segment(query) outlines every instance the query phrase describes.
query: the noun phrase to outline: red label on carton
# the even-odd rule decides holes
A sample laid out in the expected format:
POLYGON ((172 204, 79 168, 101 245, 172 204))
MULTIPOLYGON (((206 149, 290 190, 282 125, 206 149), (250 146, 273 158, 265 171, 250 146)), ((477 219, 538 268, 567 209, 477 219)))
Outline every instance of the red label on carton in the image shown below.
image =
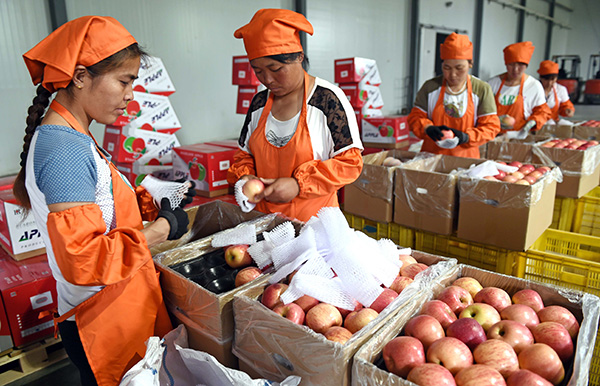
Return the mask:
POLYGON ((141 62, 137 80, 133 82, 134 91, 145 92, 167 96, 175 92, 175 88, 171 80, 161 59, 156 57, 151 57, 141 62))
POLYGON ((103 148, 110 153, 114 162, 127 162, 131 163, 141 158, 148 159, 144 164, 151 162, 150 155, 157 159, 159 164, 171 163, 171 149, 176 146, 180 146, 175 134, 169 134, 153 131, 144 130, 140 128, 134 128, 130 125, 122 126, 116 126, 106 125, 105 130, 103 148))
POLYGON ((174 179, 179 179, 184 177, 188 180, 195 182, 197 190, 204 191, 209 191, 220 190, 228 187, 227 176, 227 172, 233 160, 236 149, 226 148, 201 143, 197 144, 177 147, 173 149, 173 163, 174 179))
POLYGON ((254 71, 250 64, 249 60, 247 56, 233 56, 232 75, 232 84, 242 86, 257 86, 261 84, 256 76, 254 71))
POLYGON ((237 105, 236 112, 238 114, 247 114, 252 100, 254 96, 258 91, 258 86, 239 86, 238 89, 237 105))
POLYGON ((395 117, 370 117, 362 119, 362 133, 361 137, 363 142, 372 143, 398 143, 404 141, 408 141, 409 133, 407 118, 407 116, 397 116, 395 117))
MULTIPOLYGON (((371 69, 376 68, 376 61, 372 59, 353 57, 355 58, 338 59, 334 61, 334 78, 336 83, 355 83, 359 82, 365 78, 371 69)), ((375 85, 381 82, 378 71, 373 71, 370 76, 374 78, 368 83, 375 85)))

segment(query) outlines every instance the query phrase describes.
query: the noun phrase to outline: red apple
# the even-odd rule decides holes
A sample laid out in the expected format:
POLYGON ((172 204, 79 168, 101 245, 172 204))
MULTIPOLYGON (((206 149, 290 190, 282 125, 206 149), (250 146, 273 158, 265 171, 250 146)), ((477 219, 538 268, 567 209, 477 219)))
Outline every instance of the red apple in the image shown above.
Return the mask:
POLYGON ((511 298, 506 291, 500 288, 494 287, 486 287, 479 291, 473 299, 474 303, 485 303, 493 306, 499 313, 505 308, 512 304, 511 298))
POLYGON ((527 305, 533 309, 536 313, 541 310, 544 306, 543 300, 537 291, 530 289, 524 289, 515 293, 512 297, 513 303, 518 304, 523 304, 527 305))
POLYGON ((535 168, 534 166, 530 164, 527 164, 522 166, 517 170, 520 172, 524 174, 524 175, 528 175, 529 174, 535 170, 535 168))
POLYGON ((498 180, 502 180, 505 176, 506 178, 507 173, 504 171, 500 170, 499 169, 498 174, 497 174, 493 177, 498 180))
POLYGON ((507 175, 501 180, 508 183, 514 183, 519 180, 518 178, 512 175, 507 175))
POLYGON ((550 170, 551 172, 551 168, 546 166, 543 166, 538 168, 535 170, 542 172, 540 173, 545 174, 549 172, 550 170))
POLYGON ((402 161, 396 158, 392 157, 387 157, 383 160, 382 165, 383 166, 389 167, 398 166, 402 164, 402 161))
POLYGON ((519 171, 516 171, 510 174, 519 180, 523 178, 524 176, 524 174, 523 173, 519 171))
POLYGON ((401 275, 404 276, 414 279, 417 274, 423 271, 428 268, 428 266, 424 264, 420 263, 413 263, 415 264, 410 264, 406 266, 402 266, 400 272, 401 275))
POLYGON ((433 317, 429 315, 417 315, 409 320, 404 327, 404 331, 405 335, 414 337, 420 340, 423 344, 425 352, 433 342, 444 337, 445 333, 440 323, 433 317))
POLYGON ((507 380, 506 386, 552 386, 552 383, 551 383, 539 375, 534 373, 529 370, 519 370, 512 374, 507 380))
POLYGON ((407 266, 411 264, 415 264, 419 262, 416 259, 410 255, 402 254, 399 255, 399 260, 403 263, 402 266, 407 266))
POLYGON ((342 322, 342 316, 336 307, 327 303, 320 303, 310 309, 306 315, 306 325, 314 331, 319 333, 323 333, 333 326, 341 326, 342 322))
POLYGON ((505 379, 506 378, 519 369, 519 363, 517 355, 512 347, 507 343, 501 340, 495 339, 489 339, 477 346, 473 353, 474 359, 476 363, 487 365, 499 371, 505 379))
POLYGON ((414 281, 414 280, 408 277, 399 275, 390 286, 389 288, 399 294, 409 285, 414 281))
POLYGON ((294 301, 294 303, 298 304, 303 310, 306 314, 311 308, 320 303, 319 300, 316 299, 308 295, 304 295, 294 301))
POLYGON ((301 325, 304 323, 305 317, 305 313, 300 306, 294 303, 285 304, 280 303, 273 308, 274 312, 295 323, 301 325))
POLYGON ((244 244, 240 244, 236 245, 232 245, 225 248, 225 261, 230 267, 235 268, 244 267, 250 265, 253 261, 247 250, 249 246, 244 244))
POLYGON ((498 312, 495 308, 488 304, 482 303, 473 303, 467 307, 460 313, 459 318, 471 318, 476 320, 483 328, 487 332, 490 327, 501 320, 500 314, 498 312))
POLYGON ((524 304, 513 304, 503 309, 500 313, 501 318, 507 320, 512 320, 520 323, 530 328, 539 324, 539 319, 535 311, 530 307, 524 304))
POLYGON ((448 326, 446 330, 446 335, 449 337, 453 337, 458 339, 465 343, 470 350, 474 350, 478 345, 487 339, 485 330, 483 328, 475 319, 467 318, 463 318, 457 320, 448 326))
POLYGON ((288 285, 281 283, 275 283, 266 287, 262 295, 261 303, 267 307, 267 308, 272 309, 279 303, 281 303, 280 296, 288 289, 288 285))
POLYGON ((241 270, 236 274, 235 281, 235 287, 238 287, 252 281, 258 277, 262 274, 261 270, 256 267, 246 267, 241 270))
POLYGON ((455 379, 457 386, 505 386, 506 384, 503 376, 495 369, 489 366, 481 364, 475 364, 460 371, 455 377, 455 379))
POLYGON ((262 194, 265 188, 264 183, 260 179, 254 178, 249 180, 244 184, 242 188, 242 192, 248 199, 249 203, 256 203, 260 202, 262 198, 262 194))
POLYGON ((358 311, 364 307, 363 305, 356 301, 354 301, 355 307, 353 310, 348 310, 338 307, 336 307, 341 314, 344 320, 352 311, 358 311))
POLYGON ((331 326, 324 334, 325 338, 331 341, 338 342, 343 344, 351 338, 353 334, 345 328, 340 326, 331 326))
POLYGON ((449 139, 451 139, 455 137, 454 133, 450 130, 443 130, 443 129, 441 130, 443 135, 442 140, 449 139))
POLYGON ((391 289, 386 288, 376 299, 371 305, 370 307, 378 313, 382 312, 382 311, 398 297, 398 293, 391 289))
POLYGON ((517 161, 513 161, 508 164, 509 166, 513 166, 519 168, 523 166, 523 164, 521 162, 517 161))
POLYGON ((537 312, 540 322, 545 322, 552 321, 557 322, 561 324, 568 330, 570 335, 573 340, 576 340, 579 330, 579 324, 577 320, 573 314, 567 309, 561 306, 553 305, 545 308, 537 312))
POLYGON ((541 376, 553 384, 558 385, 564 378, 565 373, 563 365, 557 353, 549 346, 543 343, 535 343, 521 350, 518 357, 520 369, 529 370, 541 376))
POLYGON ((481 284, 480 284, 478 280, 472 277, 463 277, 456 279, 452 284, 452 285, 459 286, 467 290, 471 295, 473 297, 483 288, 481 284))
POLYGON ((518 180, 514 183, 517 184, 524 185, 528 185, 529 187, 530 183, 528 180, 524 179, 519 179, 521 180, 518 180))
POLYGON ((536 179, 536 181, 540 179, 543 175, 543 173, 537 169, 527 175, 536 179))
POLYGON ((431 316, 438 320, 444 329, 445 330, 455 321, 457 320, 457 316, 454 313, 446 303, 440 300, 430 300, 423 305, 420 311, 420 314, 430 315, 431 316))
POLYGON ((438 294, 437 299, 445 302, 456 315, 457 315, 468 306, 473 303, 473 299, 469 292, 465 289, 461 287, 452 285, 445 288, 438 294))
POLYGON ((522 179, 527 182, 529 183, 527 184, 533 185, 537 180, 536 178, 531 175, 527 175, 522 179))
POLYGON ((502 320, 489 328, 487 334, 487 339, 499 339, 509 344, 517 354, 524 348, 534 343, 534 338, 528 327, 518 322, 510 320, 502 320))
POLYGON ((531 331, 536 343, 544 343, 551 347, 558 355, 561 360, 565 363, 573 357, 574 353, 574 349, 573 342, 566 328, 561 324, 557 322, 543 322, 531 328, 531 331))
POLYGON ((355 333, 361 329, 378 316, 379 314, 378 312, 370 308, 363 308, 358 311, 353 311, 347 315, 344 321, 344 327, 350 331, 351 333, 355 333))
POLYGON ((471 352, 467 345, 457 338, 451 337, 444 337, 432 343, 428 349, 426 354, 427 362, 441 365, 448 369, 454 376, 461 370, 472 365, 473 363, 473 357, 471 352))
POLYGON ((400 336, 393 339, 386 344, 382 350, 382 354, 387 370, 405 379, 412 369, 425 363, 425 355, 422 343, 417 338, 406 336, 400 336))
POLYGON ((426 363, 412 369, 407 376, 407 380, 421 386, 456 386, 456 383, 451 372, 441 365, 430 363, 426 363))

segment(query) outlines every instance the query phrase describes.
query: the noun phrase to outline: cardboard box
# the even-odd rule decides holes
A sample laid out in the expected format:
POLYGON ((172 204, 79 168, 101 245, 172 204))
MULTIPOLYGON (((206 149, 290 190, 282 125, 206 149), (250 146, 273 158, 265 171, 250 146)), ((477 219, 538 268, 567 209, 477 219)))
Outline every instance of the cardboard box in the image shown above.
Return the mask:
MULTIPOLYGON (((570 385, 584 386, 588 384, 590 364, 597 332, 599 301, 598 297, 578 291, 534 282, 514 277, 497 274, 492 272, 465 265, 458 265, 452 269, 451 275, 445 277, 430 288, 422 287, 422 296, 406 307, 393 318, 375 335, 361 347, 353 358, 352 386, 373 386, 377 385, 398 386, 406 386, 414 384, 387 371, 383 363, 382 354, 383 347, 400 333, 407 322, 420 311, 422 304, 438 295, 444 287, 450 284, 459 277, 474 277, 485 287, 493 286, 506 290, 510 296, 522 289, 529 288, 538 292, 546 305, 560 305, 570 310, 580 322, 580 329, 575 350, 575 358, 576 366, 570 365, 565 367, 565 377, 570 385)), ((566 380, 560 384, 567 384, 566 380)))
POLYGON ((17 175, 9 175, 11 176, 1 177, 0 180, 0 190, 5 190, 9 189, 12 190, 14 184, 15 178, 16 180, 17 175))
POLYGON ((22 260, 45 253, 45 245, 42 239, 41 234, 35 221, 33 213, 29 212, 24 216, 25 211, 23 207, 18 205, 11 188, 0 190, 0 244, 8 254, 16 260, 22 260))
MULTIPOLYGON (((148 153, 152 153, 157 160, 151 162, 157 164, 171 163, 171 151, 173 147, 179 146, 179 141, 175 135, 153 131, 144 130, 140 128, 135 128, 130 125, 122 126, 118 126, 106 125, 103 143, 103 148, 112 155, 112 162, 121 162, 132 163, 144 156, 148 153)), ((150 163, 150 159, 145 163, 150 163)))
POLYGON ((375 60, 357 57, 352 58, 340 59, 334 60, 334 79, 336 83, 355 83, 359 82, 365 78, 367 78, 365 83, 368 83, 372 85, 379 85, 381 81, 375 60))
POLYGON ((112 124, 116 126, 123 126, 129 123, 143 115, 149 115, 152 110, 158 109, 162 109, 165 107, 172 107, 168 97, 161 95, 133 91, 133 99, 127 105, 125 112, 112 124))
POLYGON ((550 137, 565 138, 569 138, 573 136, 573 125, 551 124, 544 124, 541 129, 534 133, 539 136, 550 137))
POLYGON ((150 174, 159 179, 167 181, 174 181, 173 165, 139 165, 138 163, 114 162, 116 167, 131 184, 131 185, 135 187, 139 186, 145 177, 150 174))
POLYGON ((492 181, 461 176, 458 182, 459 194, 459 207, 457 236, 463 239, 512 250, 522 251, 530 247, 552 223, 553 211, 557 185, 556 178, 558 171, 548 173, 532 185, 522 185, 498 181, 492 181))
POLYGON ((590 140, 600 140, 600 127, 596 126, 575 125, 577 126, 573 126, 573 133, 572 137, 579 139, 590 140))
POLYGON ((232 73, 232 84, 240 86, 257 86, 261 84, 256 76, 254 71, 250 64, 247 56, 233 56, 232 73))
POLYGON ((181 128, 181 125, 175 112, 170 103, 159 105, 141 115, 127 124, 127 127, 134 129, 139 129, 147 131, 153 131, 168 134, 173 134, 181 128))
POLYGON ((237 102, 236 113, 239 114, 247 114, 251 103, 254 96, 258 91, 258 86, 238 86, 237 102))
POLYGON ((237 150, 204 144, 201 143, 192 145, 177 147, 173 148, 173 160, 174 180, 184 178, 195 182, 198 194, 212 197, 228 193, 229 187, 227 180, 227 172, 233 160, 233 156, 237 150))
POLYGON ((351 385, 351 359, 356 351, 397 313, 410 304, 418 293, 416 289, 420 286, 427 287, 431 282, 439 277, 444 277, 455 266, 456 260, 413 251, 413 256, 418 261, 434 267, 428 268, 429 275, 422 275, 404 290, 379 316, 353 335, 344 345, 326 339, 323 335, 285 319, 264 306, 258 299, 268 283, 262 283, 239 292, 234 296, 233 307, 235 322, 235 330, 233 352, 239 359, 244 369, 248 369, 266 379, 280 382, 291 374, 302 377, 302 385, 310 386, 351 385))
POLYGON ((168 96, 175 92, 175 88, 161 59, 156 57, 151 57, 141 62, 138 78, 133 82, 134 91, 143 92, 168 96))
POLYGON ((51 273, 46 256, 42 255, 23 262, 16 262, 6 256, 0 256, 0 292, 2 296, 2 302, 10 327, 12 339, 15 346, 19 347, 54 334, 54 324, 52 314, 39 319, 40 312, 55 309, 57 305, 56 283, 51 273))
POLYGON ((382 151, 363 156, 363 168, 361 174, 354 183, 345 186, 344 191, 344 210, 350 213, 358 215, 375 221, 387 223, 393 221, 393 215, 394 199, 393 195, 394 189, 394 173, 395 167, 382 166, 382 161, 388 157, 393 157, 405 162, 409 161, 415 158, 419 153, 397 150, 391 150, 389 151, 382 151))
POLYGON ((347 97, 351 105, 356 109, 378 109, 382 108, 384 104, 379 87, 366 84, 364 86, 360 83, 348 83, 346 84, 340 84, 339 86, 347 97))
POLYGON ((227 139, 225 140, 219 140, 204 142, 208 145, 218 146, 228 148, 239 150, 239 143, 237 139, 227 139))
POLYGON ((452 234, 456 228, 458 212, 458 195, 457 186, 458 176, 456 172, 460 169, 467 169, 472 165, 481 164, 483 160, 440 155, 418 160, 407 164, 395 170, 394 205, 394 222, 398 224, 413 228, 444 235, 452 234))
POLYGON ((362 119, 362 131, 361 138, 364 145, 370 147, 377 147, 388 146, 391 148, 407 147, 409 144, 409 132, 407 116, 391 116, 387 117, 370 117, 362 119))

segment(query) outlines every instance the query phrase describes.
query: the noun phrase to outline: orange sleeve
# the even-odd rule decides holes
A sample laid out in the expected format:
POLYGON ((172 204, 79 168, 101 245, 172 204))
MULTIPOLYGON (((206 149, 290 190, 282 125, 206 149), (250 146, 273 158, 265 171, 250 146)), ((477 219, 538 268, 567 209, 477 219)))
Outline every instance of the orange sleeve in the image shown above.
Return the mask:
POLYGON ((104 235, 106 228, 100 208, 95 204, 89 204, 70 208, 60 212, 52 212, 48 215, 47 228, 57 263, 65 279, 72 284, 85 286, 102 285, 110 285, 131 277, 139 268, 152 258, 144 235, 140 230, 133 228, 116 228, 104 235))
POLYGON ((551 118, 552 114, 551 110, 546 103, 540 105, 533 108, 532 113, 525 121, 534 120, 536 123, 535 130, 540 130, 547 120, 551 118))
POLYGON ((569 100, 567 100, 561 103, 560 102, 559 111, 559 115, 566 116, 565 110, 569 109, 573 111, 575 111, 575 109, 573 103, 569 100))
POLYGON ((480 146, 485 143, 495 138, 499 134, 501 130, 499 117, 495 114, 488 114, 490 115, 480 116, 477 119, 477 126, 475 127, 468 128, 464 130, 469 136, 469 144, 472 146, 480 146))
POLYGON ((135 190, 139 209, 143 220, 148 221, 154 221, 158 213, 158 209, 155 204, 153 198, 147 190, 141 186, 135 187, 135 190))
POLYGON ((417 107, 413 107, 408 117, 408 122, 410 130, 420 139, 425 139, 426 137, 425 128, 434 124, 428 117, 427 113, 417 107))
POLYGON ((241 150, 237 150, 234 156, 234 161, 228 170, 227 177, 229 184, 233 185, 237 182, 239 178, 245 175, 256 175, 256 170, 254 158, 251 154, 241 150))
POLYGON ((294 171, 293 176, 298 182, 300 189, 299 197, 306 198, 316 197, 325 195, 355 181, 361 173, 363 162, 361 151, 359 148, 352 148, 341 153, 330 159, 324 161, 318 160, 313 160, 302 164, 294 171))

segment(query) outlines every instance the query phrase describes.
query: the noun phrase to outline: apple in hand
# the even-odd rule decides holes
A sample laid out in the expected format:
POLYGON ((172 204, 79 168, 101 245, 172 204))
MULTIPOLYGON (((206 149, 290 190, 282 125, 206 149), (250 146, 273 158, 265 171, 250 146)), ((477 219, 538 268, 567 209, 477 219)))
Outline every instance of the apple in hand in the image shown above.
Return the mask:
POLYGON ((295 323, 301 325, 304 323, 305 317, 305 313, 300 306, 294 303, 285 304, 280 303, 273 308, 274 312, 295 323))
POLYGON ((265 188, 264 184, 259 178, 253 178, 248 180, 242 187, 242 193, 248 198, 249 203, 256 203, 260 202, 262 198, 262 194, 265 188))
POLYGON ((450 337, 445 337, 434 341, 428 349, 426 354, 427 362, 441 365, 448 369, 454 376, 461 370, 472 365, 473 363, 473 357, 471 351, 463 342, 456 338, 450 337))
POLYGON ((256 267, 246 267, 241 270, 236 274, 235 281, 235 287, 238 287, 252 281, 258 277, 262 274, 261 270, 256 267))
POLYGON ((457 338, 467 345, 470 350, 474 350, 478 345, 487 339, 485 330, 483 328, 475 319, 467 318, 463 318, 457 320, 448 326, 446 330, 446 336, 457 338))
POLYGON ((430 315, 431 316, 438 320, 444 329, 445 330, 455 321, 457 320, 457 317, 447 304, 440 300, 431 300, 425 303, 420 310, 420 314, 430 315))
POLYGON ((532 371, 523 369, 513 373, 507 380, 506 386, 552 386, 552 383, 551 383, 539 375, 532 372, 532 371))
POLYGON ((435 341, 444 337, 445 337, 445 333, 440 323, 433 317, 429 315, 417 315, 409 320, 404 327, 404 331, 405 335, 414 337, 420 340, 423 344, 425 351, 427 351, 430 345, 435 341))
POLYGON ((331 326, 324 334, 325 338, 329 340, 343 344, 351 338, 353 334, 345 328, 340 326, 331 326))
POLYGON ((472 277, 463 277, 456 279, 452 284, 452 285, 459 286, 467 290, 471 295, 473 297, 483 288, 479 281, 476 279, 472 277))
POLYGON ((401 276, 405 276, 414 279, 417 274, 423 271, 428 268, 428 266, 424 264, 420 263, 415 263, 405 266, 403 265, 400 270, 400 272, 401 276))
POLYGON ((304 295, 294 301, 294 303, 298 304, 303 310, 306 314, 311 308, 320 303, 320 301, 308 295, 304 295))
POLYGON ((409 285, 414 281, 414 280, 408 277, 402 276, 400 275, 396 277, 396 278, 390 286, 389 288, 399 294, 409 285))
POLYGON ((534 338, 528 327, 518 322, 511 320, 502 320, 489 328, 487 334, 487 339, 499 339, 509 344, 517 354, 524 348, 534 343, 534 338))
POLYGON ((426 363, 412 369, 407 376, 407 380, 421 386, 456 386, 456 383, 451 372, 444 367, 440 365, 432 363, 426 363))
POLYGON ((561 306, 556 305, 545 307, 545 308, 537 312, 540 322, 545 322, 552 321, 557 322, 561 324, 568 330, 570 335, 573 340, 576 340, 579 330, 579 324, 577 320, 573 314, 567 309, 561 306))
POLYGON ((566 362, 572 358, 574 354, 574 347, 573 342, 566 328, 561 324, 557 322, 543 322, 531 328, 531 331, 536 343, 544 343, 551 347, 558 355, 563 362, 566 362))
POLYGON ((386 288, 376 299, 371 305, 370 307, 378 313, 382 312, 382 311, 398 297, 398 293, 391 289, 386 288))
POLYGON ((245 267, 251 264, 253 260, 250 255, 247 251, 249 245, 241 244, 236 245, 232 245, 225 248, 225 252, 224 257, 226 262, 230 267, 234 268, 245 267))
POLYGON ((499 371, 502 376, 506 378, 519 369, 519 363, 517 355, 512 347, 507 343, 501 340, 495 339, 489 339, 477 346, 473 352, 473 356, 476 363, 488 365, 499 371))
POLYGON ((486 333, 490 327, 501 320, 500 314, 498 312, 495 308, 488 304, 482 303, 473 303, 467 307, 460 313, 459 318, 470 318, 474 319, 481 324, 486 333))
POLYGON ((452 285, 445 288, 438 294, 437 299, 442 301, 446 303, 455 314, 460 314, 460 312, 473 303, 473 299, 469 292, 465 289, 461 287, 452 285))
POLYGON ((505 308, 512 304, 512 300, 506 291, 500 288, 494 287, 486 287, 479 291, 473 299, 474 303, 485 303, 493 306, 499 313, 505 308))
POLYGON ((306 320, 306 325, 314 331, 319 333, 323 333, 333 326, 341 326, 342 322, 342 317, 337 308, 330 304, 326 303, 320 303, 310 309, 306 315, 305 322, 306 320))
POLYGON ((355 333, 361 329, 378 316, 379 314, 378 312, 370 308, 363 308, 358 311, 353 311, 349 314, 347 316, 344 321, 344 327, 350 331, 351 333, 355 333))
POLYGON ((530 328, 539 324, 539 319, 535 311, 530 307, 524 304, 513 304, 503 309, 500 313, 501 318, 505 320, 512 320, 520 323, 530 328))
POLYGON ((281 303, 280 296, 288 289, 288 285, 281 283, 275 283, 266 287, 263 292, 261 301, 267 308, 272 309, 279 303, 281 303))
POLYGON ((487 365, 479 364, 475 364, 460 371, 455 377, 455 379, 457 386, 506 386, 505 381, 503 376, 495 369, 487 365))
POLYGON ((425 363, 425 355, 423 345, 417 338, 406 336, 398 336, 387 343, 382 350, 382 354, 387 370, 403 378, 406 378, 409 372, 414 368, 425 363))
POLYGON ((534 290, 530 289, 524 289, 517 292, 512 296, 512 300, 514 304, 524 304, 532 308, 537 314, 540 310, 544 308, 544 304, 542 299, 538 292, 534 290))
POLYGON ((565 373, 563 365, 557 353, 549 346, 543 343, 535 343, 523 349, 518 356, 520 369, 529 370, 543 377, 554 385, 557 385, 564 379, 565 373))

